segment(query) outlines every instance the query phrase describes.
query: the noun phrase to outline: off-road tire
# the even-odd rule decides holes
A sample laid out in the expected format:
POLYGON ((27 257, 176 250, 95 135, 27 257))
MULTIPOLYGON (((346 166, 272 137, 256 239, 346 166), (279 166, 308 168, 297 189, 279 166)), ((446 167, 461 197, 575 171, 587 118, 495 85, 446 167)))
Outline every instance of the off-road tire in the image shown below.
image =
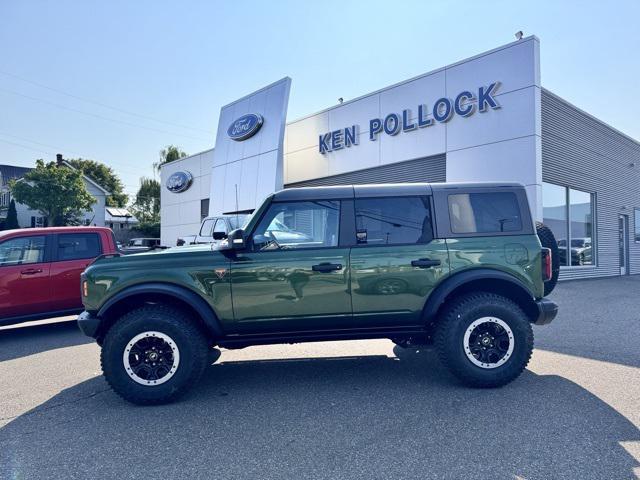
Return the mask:
POLYGON ((111 388, 124 399, 135 404, 146 405, 167 403, 176 400, 197 383, 209 362, 211 354, 206 337, 198 328, 189 315, 177 308, 160 304, 143 306, 122 315, 107 332, 101 351, 101 364, 104 375, 111 388), (123 361, 123 354, 127 345, 136 335, 149 331, 156 331, 167 335, 174 340, 179 352, 179 364, 172 378, 159 385, 142 385, 134 381, 126 371, 123 361))
POLYGON ((447 368, 463 383, 471 387, 489 388, 502 386, 516 379, 528 365, 533 349, 533 334, 531 325, 522 309, 510 299, 493 293, 478 292, 461 295, 450 302, 442 314, 436 327, 434 343, 441 362, 447 368), (499 318, 507 324, 513 333, 514 348, 508 360, 503 364, 491 369, 482 368, 472 363, 465 353, 463 343, 465 332, 472 323, 481 317, 492 317, 499 318))
POLYGON ((550 249, 552 254, 552 275, 551 279, 544 283, 544 296, 549 295, 554 289, 557 283, 560 269, 560 262, 558 245, 554 235, 550 228, 540 222, 536 222, 536 232, 543 247, 550 249))

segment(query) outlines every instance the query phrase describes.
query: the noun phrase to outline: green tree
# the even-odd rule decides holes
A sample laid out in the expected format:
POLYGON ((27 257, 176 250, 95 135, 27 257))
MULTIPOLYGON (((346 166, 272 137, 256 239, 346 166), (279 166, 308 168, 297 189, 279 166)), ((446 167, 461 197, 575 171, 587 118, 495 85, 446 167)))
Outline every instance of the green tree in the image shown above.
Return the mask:
POLYGON ((128 200, 128 195, 125 194, 123 185, 120 179, 111 168, 102 163, 93 160, 79 158, 66 160, 70 165, 79 170, 85 175, 90 178, 102 187, 111 193, 106 200, 107 206, 124 208, 128 200))
POLYGON ((155 162, 153 165, 155 169, 159 172, 161 170, 161 166, 167 163, 186 157, 188 154, 183 151, 178 147, 173 145, 169 145, 165 148, 159 152, 159 162, 155 162))
POLYGON ((16 229, 20 228, 18 221, 16 208, 15 201, 11 198, 10 204, 8 208, 7 215, 6 219, 4 223, 4 229, 16 229))
POLYGON ((157 180, 144 177, 140 178, 140 186, 136 195, 135 200, 131 206, 131 210, 135 217, 143 224, 159 224, 160 220, 160 184, 157 180))
POLYGON ((94 197, 90 195, 86 188, 80 171, 57 166, 55 162, 46 163, 40 159, 36 163, 36 168, 30 171, 19 181, 12 181, 10 185, 11 193, 17 202, 27 205, 30 209, 40 211, 46 217, 50 226, 59 226, 74 223, 82 213, 90 210, 95 201, 94 197))

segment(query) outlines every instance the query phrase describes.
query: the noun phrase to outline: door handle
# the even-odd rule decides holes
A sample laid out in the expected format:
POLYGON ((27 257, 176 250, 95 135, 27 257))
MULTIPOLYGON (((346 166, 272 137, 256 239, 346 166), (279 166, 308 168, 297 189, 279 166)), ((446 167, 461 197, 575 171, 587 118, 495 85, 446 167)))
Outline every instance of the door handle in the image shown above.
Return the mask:
POLYGON ((33 269, 26 269, 21 271, 20 273, 24 275, 33 275, 38 273, 42 273, 44 271, 41 269, 35 269, 31 268, 33 269))
POLYGON ((324 263, 319 263, 321 264, 314 265, 312 266, 312 270, 317 272, 326 273, 331 271, 340 270, 342 269, 342 264, 324 263))
POLYGON ((441 261, 439 260, 432 260, 428 258, 424 258, 420 259, 411 261, 411 265, 414 267, 425 268, 430 268, 432 267, 441 265, 441 261))

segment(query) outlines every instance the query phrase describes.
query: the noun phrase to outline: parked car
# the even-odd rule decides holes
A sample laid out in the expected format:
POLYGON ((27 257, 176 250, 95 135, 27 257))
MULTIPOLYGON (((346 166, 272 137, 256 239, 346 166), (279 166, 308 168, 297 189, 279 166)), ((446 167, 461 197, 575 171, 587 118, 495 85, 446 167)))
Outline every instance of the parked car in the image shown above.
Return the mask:
POLYGON ((124 254, 138 253, 160 248, 160 238, 132 238, 127 245, 119 250, 124 254))
POLYGON ((242 227, 249 217, 247 214, 239 214, 237 215, 226 215, 210 217, 206 217, 202 222, 199 232, 194 241, 195 244, 211 244, 218 245, 221 241, 225 240, 230 232, 238 228, 242 227))
POLYGON ((85 310, 78 320, 81 330, 101 345, 101 362, 107 382, 122 397, 137 404, 154 404, 174 400, 195 384, 213 359, 214 347, 240 348, 252 345, 387 337, 401 347, 433 342, 441 361, 462 383, 476 387, 500 387, 517 378, 528 364, 533 348, 532 324, 545 325, 556 317, 558 305, 543 296, 553 289, 555 239, 547 227, 533 223, 525 188, 518 184, 420 184, 293 188, 271 194, 243 228, 232 231, 223 247, 202 246, 100 260, 86 270, 82 280, 85 310), (270 234, 286 227, 287 235, 270 234))
MULTIPOLYGON (((592 245, 591 238, 571 238, 571 265, 576 266, 589 265, 593 263, 592 254, 592 245)), ((567 265, 567 243, 566 239, 558 240, 559 257, 561 265, 567 265)))
POLYGON ((197 235, 186 235, 178 238, 176 242, 177 247, 178 246, 193 245, 196 243, 196 239, 197 235))
POLYGON ((0 324, 10 324, 39 319, 76 314, 83 310, 80 292, 80 274, 97 257, 107 254, 116 254, 116 243, 111 229, 98 227, 56 227, 54 228, 34 228, 4 231, 0 232, 0 324))

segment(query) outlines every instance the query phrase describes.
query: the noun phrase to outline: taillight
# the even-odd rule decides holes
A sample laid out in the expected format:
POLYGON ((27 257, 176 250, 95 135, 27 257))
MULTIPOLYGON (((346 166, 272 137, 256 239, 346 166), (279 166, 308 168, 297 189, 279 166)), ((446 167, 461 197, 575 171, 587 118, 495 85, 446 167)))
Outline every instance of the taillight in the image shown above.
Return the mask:
POLYGON ((551 249, 547 248, 542 248, 542 256, 541 254, 542 262, 542 270, 543 280, 546 282, 552 279, 552 254, 551 249))
POLYGON ((82 293, 84 297, 87 297, 88 295, 88 283, 85 279, 82 283, 82 293))

